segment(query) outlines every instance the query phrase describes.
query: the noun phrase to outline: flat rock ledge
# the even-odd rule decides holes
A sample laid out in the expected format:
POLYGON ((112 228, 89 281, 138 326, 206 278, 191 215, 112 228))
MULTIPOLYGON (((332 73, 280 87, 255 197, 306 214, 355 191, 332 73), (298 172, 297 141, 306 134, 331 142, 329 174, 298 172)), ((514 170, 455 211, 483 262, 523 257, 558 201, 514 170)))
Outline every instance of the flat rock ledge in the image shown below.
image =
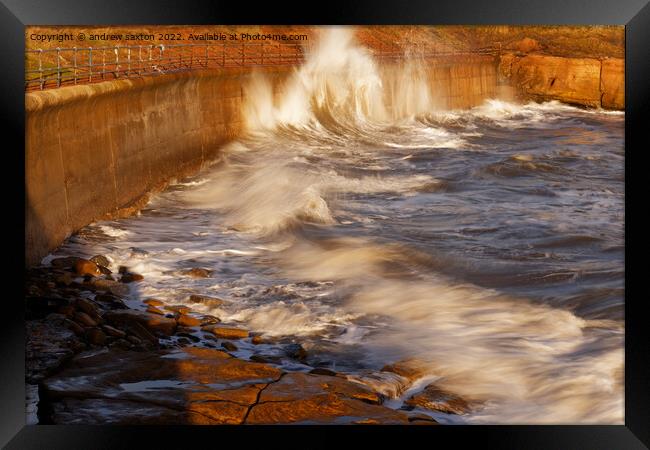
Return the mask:
POLYGON ((221 350, 186 347, 181 349, 140 352, 116 349, 81 353, 75 356, 62 371, 44 380, 39 386, 39 421, 48 424, 202 424, 207 425, 232 424, 435 424, 435 421, 391 409, 381 405, 382 397, 366 387, 339 377, 297 372, 286 373, 270 365, 238 359, 221 350))

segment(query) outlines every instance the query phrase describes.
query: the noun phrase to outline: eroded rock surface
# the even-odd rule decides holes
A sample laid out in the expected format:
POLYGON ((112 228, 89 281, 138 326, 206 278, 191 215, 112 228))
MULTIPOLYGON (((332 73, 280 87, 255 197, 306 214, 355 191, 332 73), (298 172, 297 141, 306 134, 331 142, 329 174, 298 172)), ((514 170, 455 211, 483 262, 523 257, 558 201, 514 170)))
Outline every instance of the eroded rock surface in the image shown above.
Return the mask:
POLYGON ((60 372, 41 383, 39 416, 42 423, 89 424, 250 424, 315 423, 409 424, 409 417, 405 412, 392 410, 381 405, 382 397, 366 387, 338 377, 300 373, 283 374, 280 370, 267 364, 245 361, 231 356, 220 350, 187 347, 179 350, 142 352, 116 350, 79 354, 60 372))

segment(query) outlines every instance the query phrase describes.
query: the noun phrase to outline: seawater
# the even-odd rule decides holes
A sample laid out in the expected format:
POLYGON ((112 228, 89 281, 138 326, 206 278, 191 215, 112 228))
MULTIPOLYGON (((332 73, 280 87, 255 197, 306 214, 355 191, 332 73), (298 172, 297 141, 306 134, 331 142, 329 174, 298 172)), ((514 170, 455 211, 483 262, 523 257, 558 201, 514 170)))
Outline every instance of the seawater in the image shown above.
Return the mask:
MULTIPOLYGON (((177 182, 156 197, 136 217, 92 224, 67 240, 45 263, 54 256, 103 254, 145 276, 144 282, 131 284, 131 305, 151 296, 176 305, 194 292, 228 299, 222 308, 206 311, 263 334, 300 341, 308 351, 310 365, 322 365, 370 379, 385 364, 412 358, 427 366, 427 376, 441 387, 481 404, 471 414, 445 419, 453 423, 585 423, 623 424, 624 296, 624 113, 578 109, 555 102, 515 104, 493 99, 468 111, 439 111, 416 59, 407 63, 396 79, 383 79, 377 62, 344 30, 327 31, 306 63, 295 71, 279 97, 261 73, 253 76, 247 90, 247 134, 222 149, 221 159, 198 176, 177 182), (179 274, 192 266, 215 270, 212 278, 192 279, 179 274)), ((241 357, 254 350, 242 345, 241 357)), ((305 366, 294 364, 289 370, 305 370, 305 366)))

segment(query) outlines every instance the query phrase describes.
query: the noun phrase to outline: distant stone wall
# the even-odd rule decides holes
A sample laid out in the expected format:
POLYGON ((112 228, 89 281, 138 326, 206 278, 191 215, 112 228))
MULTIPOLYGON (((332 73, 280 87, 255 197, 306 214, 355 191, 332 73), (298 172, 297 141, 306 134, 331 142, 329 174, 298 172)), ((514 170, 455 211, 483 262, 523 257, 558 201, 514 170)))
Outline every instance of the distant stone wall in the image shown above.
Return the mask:
POLYGON ((570 58, 532 54, 521 56, 513 54, 506 54, 501 57, 499 65, 499 75, 514 87, 521 98, 527 98, 537 100, 556 100, 571 104, 617 110, 625 110, 624 68, 624 60, 620 58, 597 59, 589 58, 570 58))
MULTIPOLYGON (((217 157, 220 146, 239 135, 242 129, 241 109, 244 85, 250 72, 240 69, 172 74, 67 87, 26 94, 26 265, 32 265, 58 246, 70 234, 93 221, 126 215, 143 206, 149 192, 161 189, 170 179, 194 173, 217 157)), ((289 68, 270 68, 266 71, 281 81, 289 72, 289 68)))

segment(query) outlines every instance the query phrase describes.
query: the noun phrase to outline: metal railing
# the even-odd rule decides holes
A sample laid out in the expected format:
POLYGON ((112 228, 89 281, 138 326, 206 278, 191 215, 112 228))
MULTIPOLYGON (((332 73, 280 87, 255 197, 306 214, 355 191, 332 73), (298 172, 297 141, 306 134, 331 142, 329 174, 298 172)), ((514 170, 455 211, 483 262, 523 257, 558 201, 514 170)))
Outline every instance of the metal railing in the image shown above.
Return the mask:
MULTIPOLYGON (((93 83, 113 79, 136 77, 191 70, 235 67, 296 65, 304 61, 310 50, 307 45, 266 42, 260 43, 238 43, 152 45, 42 49, 26 51, 25 91, 50 89, 69 85, 93 83)), ((445 56, 473 54, 495 54, 501 50, 494 48, 479 49, 468 52, 455 52, 433 46, 421 46, 409 47, 409 51, 405 53, 404 47, 398 44, 387 44, 381 42, 370 50, 374 57, 382 59, 398 59, 410 56, 426 58, 445 56)))

